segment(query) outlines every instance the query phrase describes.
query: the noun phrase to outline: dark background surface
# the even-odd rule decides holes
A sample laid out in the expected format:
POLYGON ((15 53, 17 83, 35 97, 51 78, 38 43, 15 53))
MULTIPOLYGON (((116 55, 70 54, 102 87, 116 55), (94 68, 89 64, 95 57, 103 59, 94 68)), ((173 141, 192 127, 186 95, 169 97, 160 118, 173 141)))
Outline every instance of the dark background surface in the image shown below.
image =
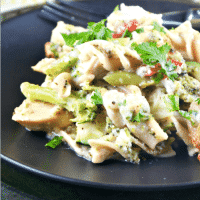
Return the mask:
MULTIPOLYGON (((185 188, 183 187, 179 190, 168 190, 162 189, 162 191, 127 191, 125 192, 112 189, 106 189, 85 187, 82 185, 63 184, 55 180, 52 180, 36 175, 30 171, 14 167, 14 166, 5 159, 3 159, 1 168, 2 184, 2 199, 9 199, 13 200, 20 199, 82 199, 131 199, 168 200, 172 199, 195 200, 200 199, 200 188, 197 186, 192 186, 185 188)), ((2 66, 2 72, 14 80, 16 85, 20 85, 21 82, 26 81, 26 77, 20 80, 19 81, 16 77, 22 73, 32 74, 32 80, 29 74, 29 82, 42 82, 44 77, 37 73, 37 80, 35 80, 36 73, 33 72, 29 67, 26 72, 20 70, 21 58, 22 52, 19 51, 19 45, 16 41, 21 40, 20 48, 23 49, 28 46, 27 52, 30 52, 29 56, 23 59, 23 65, 32 63, 32 65, 36 64, 31 53, 34 51, 39 60, 44 57, 43 46, 44 45, 43 41, 49 41, 52 29, 54 28, 55 24, 44 20, 38 17, 39 10, 37 10, 23 15, 5 22, 2 27, 2 63, 8 63, 12 66, 16 65, 17 67, 14 75, 9 72, 9 65, 4 68, 2 66), (8 40, 13 40, 13 48, 10 52, 10 55, 3 54, 4 50, 10 48, 6 42, 8 40), (35 45, 28 41, 30 37, 35 37, 35 45), (12 60, 12 56, 16 57, 19 54, 19 59, 12 60), (20 37, 24 29, 24 37, 20 37), (41 34, 43 34, 43 38, 40 38, 41 34)), ((138 4, 148 11, 159 13, 180 10, 187 10, 190 6, 182 4, 176 4, 168 2, 162 2, 150 3, 146 1, 125 1, 127 5, 138 4)), ((104 14, 109 14, 115 6, 121 3, 121 1, 116 0, 114 5, 109 5, 109 3, 114 1, 95 1, 72 3, 92 12, 96 12, 104 14)), ((10 78, 2 77, 2 82, 3 95, 5 95, 9 98, 18 98, 15 105, 9 105, 13 101, 9 101, 2 106, 2 113, 13 113, 13 107, 17 107, 22 100, 23 96, 18 97, 18 92, 10 94, 3 86, 8 85, 10 78)), ((5 132, 6 127, 9 127, 9 123, 3 119, 7 117, 2 114, 2 123, 5 132)), ((18 128, 12 135, 16 135, 21 129, 18 128)))

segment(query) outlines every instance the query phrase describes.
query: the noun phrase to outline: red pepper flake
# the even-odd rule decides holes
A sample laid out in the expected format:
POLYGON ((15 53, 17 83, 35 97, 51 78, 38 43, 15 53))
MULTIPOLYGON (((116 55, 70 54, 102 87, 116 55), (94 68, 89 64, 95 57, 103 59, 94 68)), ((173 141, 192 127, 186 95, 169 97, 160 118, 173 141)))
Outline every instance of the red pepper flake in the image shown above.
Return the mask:
POLYGON ((172 59, 171 62, 177 66, 180 67, 182 66, 182 63, 179 61, 172 59))
POLYGON ((123 32, 120 33, 116 34, 118 33, 113 33, 112 36, 114 38, 121 38, 123 34, 123 32))
POLYGON ((159 63, 155 65, 155 68, 151 68, 151 72, 144 75, 147 76, 151 76, 157 73, 161 68, 161 67, 160 63, 159 63))
POLYGON ((128 29, 129 32, 132 32, 136 30, 138 25, 139 24, 137 20, 131 20, 127 23, 124 23, 124 27, 127 29, 128 29))
POLYGON ((123 30, 119 33, 113 33, 112 36, 114 38, 118 38, 122 37, 123 33, 128 29, 129 32, 132 32, 136 30, 138 25, 139 24, 137 20, 131 20, 127 23, 124 23, 123 26, 123 30))
MULTIPOLYGON (((143 75, 145 76, 151 76, 157 73, 161 68, 160 62, 159 64, 158 62, 155 66, 155 68, 151 68, 151 72, 148 74, 143 75)), ((167 78, 167 75, 163 74, 163 79, 167 78)))

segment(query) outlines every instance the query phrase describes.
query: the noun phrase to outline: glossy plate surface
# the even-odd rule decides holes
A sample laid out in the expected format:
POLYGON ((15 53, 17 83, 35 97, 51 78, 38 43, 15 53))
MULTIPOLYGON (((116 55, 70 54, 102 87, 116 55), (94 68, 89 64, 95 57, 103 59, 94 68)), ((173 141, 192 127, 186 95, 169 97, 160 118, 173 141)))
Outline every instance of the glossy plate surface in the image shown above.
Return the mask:
MULTIPOLYGON (((145 161, 141 161, 141 164, 135 165, 130 163, 115 161, 107 161, 102 164, 93 164, 79 157, 71 150, 64 145, 59 146, 56 150, 49 149, 44 146, 48 141, 43 133, 30 132, 26 130, 11 119, 14 108, 20 105, 24 98, 20 91, 20 84, 26 81, 37 84, 42 83, 44 79, 43 75, 32 71, 31 67, 44 57, 44 43, 50 40, 51 31, 56 25, 38 17, 39 10, 37 10, 7 21, 2 24, 2 131, 1 136, 2 152, 1 150, 3 160, 18 168, 22 168, 27 170, 31 173, 39 175, 43 177, 68 183, 94 187, 127 190, 136 190, 173 189, 183 187, 200 186, 200 164, 196 157, 188 157, 185 145, 181 142, 175 143, 174 148, 178 151, 175 157, 166 159, 162 158, 149 158, 145 161)), ((107 10, 111 11, 119 2, 113 3, 107 10)), ((154 12, 158 12, 156 6, 148 10, 154 12)), ((188 5, 182 5, 178 7, 186 10, 188 5)), ((163 9, 162 12, 173 11, 166 8, 167 10, 163 9)))

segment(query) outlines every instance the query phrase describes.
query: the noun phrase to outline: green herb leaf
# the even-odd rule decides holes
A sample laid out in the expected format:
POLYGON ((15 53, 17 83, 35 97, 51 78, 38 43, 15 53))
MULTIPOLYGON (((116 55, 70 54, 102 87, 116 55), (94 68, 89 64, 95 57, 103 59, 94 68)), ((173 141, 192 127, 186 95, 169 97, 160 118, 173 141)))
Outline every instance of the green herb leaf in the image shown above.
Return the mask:
POLYGON ((177 111, 179 110, 179 99, 178 95, 165 95, 164 97, 164 101, 167 107, 170 112, 177 111))
POLYGON ((138 113, 133 117, 132 121, 135 122, 141 122, 141 119, 144 117, 140 112, 138 113))
MULTIPOLYGON (((166 65, 163 65, 161 70, 159 70, 157 77, 154 78, 154 80, 157 84, 158 83, 162 80, 161 76, 162 77, 161 75, 167 75, 167 77, 173 81, 178 77, 178 76, 177 72, 173 71, 178 67, 176 66, 170 61, 169 61, 164 64, 166 65)), ((164 79, 164 76, 163 77, 164 79)))
POLYGON ((170 30, 169 28, 169 32, 171 30, 175 30, 175 28, 173 26, 170 30))
POLYGON ((66 44, 66 45, 71 46, 73 46, 76 41, 79 40, 84 39, 84 40, 86 39, 88 35, 87 32, 83 32, 81 33, 75 33, 67 35, 68 34, 61 33, 62 36, 66 44))
POLYGON ((157 84, 164 78, 164 76, 161 70, 160 70, 156 76, 157 77, 153 77, 154 82, 157 84))
POLYGON ((63 136, 55 136, 54 138, 45 145, 45 147, 50 147, 54 149, 56 147, 60 144, 62 143, 63 136))
POLYGON ((144 28, 141 28, 139 29, 134 30, 139 34, 144 32, 144 28))
POLYGON ((144 42, 144 43, 137 45, 136 43, 132 43, 131 46, 133 49, 137 51, 137 52, 143 60, 144 63, 148 65, 155 65, 158 63, 162 64, 161 65, 161 69, 159 70, 157 76, 153 78, 155 82, 158 83, 163 79, 165 75, 170 79, 173 81, 178 77, 178 74, 174 71, 177 67, 171 61, 167 61, 166 57, 171 48, 171 46, 167 44, 167 43, 160 47, 157 47, 157 44, 152 42, 144 42))
POLYGON ((134 49, 134 51, 137 46, 138 48, 138 44, 135 42, 134 41, 131 45, 131 49, 134 49))
POLYGON ((128 117, 126 118, 132 122, 138 122, 145 121, 149 119, 149 116, 146 112, 145 114, 141 109, 139 112, 134 114, 134 112, 131 117, 128 117))
POLYGON ((73 46, 76 41, 78 40, 77 45, 79 45, 83 43, 97 39, 103 40, 107 40, 108 38, 112 38, 112 31, 106 27, 105 28, 105 23, 106 19, 104 19, 97 23, 93 22, 89 22, 87 28, 89 29, 87 32, 75 33, 67 35, 68 34, 61 33, 62 36, 65 41, 65 43, 69 46, 73 46))
POLYGON ((122 36, 122 38, 129 37, 131 40, 132 36, 131 32, 128 31, 128 29, 126 29, 122 36))
POLYGON ((144 43, 137 45, 134 43, 132 44, 132 48, 137 51, 138 54, 141 54, 141 58, 142 58, 144 63, 150 65, 154 65, 158 63, 162 64, 164 62, 165 64, 166 60, 166 55, 169 51, 171 48, 167 43, 164 45, 160 47, 157 47, 157 44, 153 42, 144 42, 144 43))
POLYGON ((198 113, 196 112, 198 111, 192 110, 188 111, 190 112, 181 110, 179 112, 181 115, 182 116, 187 119, 191 121, 193 126, 194 124, 194 123, 192 119, 191 120, 191 115, 194 114, 198 113))
POLYGON ((195 100, 198 104, 199 106, 200 103, 200 98, 198 98, 195 100))
POLYGON ((100 91, 96 89, 92 94, 91 99, 92 103, 94 103, 96 105, 102 105, 103 104, 103 100, 100 92, 98 92, 100 91))
POLYGON ((96 39, 107 40, 108 38, 112 38, 112 31, 106 27, 105 26, 106 19, 101 20, 100 22, 96 23, 92 22, 88 23, 89 34, 92 36, 94 36, 94 39, 92 40, 96 39))
POLYGON ((114 12, 119 10, 119 5, 118 5, 114 8, 114 12))
POLYGON ((153 24, 154 27, 153 30, 158 30, 156 31, 162 32, 166 34, 165 29, 164 31, 164 27, 161 27, 158 23, 154 21, 153 24))

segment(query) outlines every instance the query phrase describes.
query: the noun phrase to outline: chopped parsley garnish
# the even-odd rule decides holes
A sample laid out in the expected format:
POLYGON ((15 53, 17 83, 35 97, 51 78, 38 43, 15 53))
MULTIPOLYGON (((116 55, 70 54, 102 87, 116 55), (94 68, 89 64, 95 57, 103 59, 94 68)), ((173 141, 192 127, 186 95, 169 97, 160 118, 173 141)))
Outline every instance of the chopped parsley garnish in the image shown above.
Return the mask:
POLYGON ((126 119, 132 122, 140 122, 145 121, 149 119, 149 115, 146 113, 145 113, 141 110, 137 113, 132 113, 132 116, 131 117, 127 117, 126 119))
POLYGON ((191 118, 192 113, 193 114, 197 114, 198 112, 194 110, 187 111, 181 110, 179 110, 179 97, 176 95, 168 95, 164 97, 164 101, 167 107, 170 112, 177 111, 178 111, 180 115, 189 120, 193 123, 191 124, 194 125, 194 123, 191 118))
POLYGON ((96 105, 102 105, 103 104, 103 100, 100 92, 98 92, 100 91, 96 89, 92 94, 91 99, 92 103, 94 103, 96 105))
POLYGON ((162 63, 166 63, 166 56, 169 51, 170 51, 171 47, 167 44, 164 45, 160 47, 157 47, 157 44, 153 42, 144 42, 144 43, 137 45, 136 43, 132 44, 132 48, 133 46, 134 50, 136 50, 138 54, 141 54, 141 58, 142 58, 144 63, 148 65, 154 65, 158 63, 160 63, 162 66, 162 63))
POLYGON ((56 147, 60 144, 62 143, 63 136, 55 136, 54 138, 45 145, 45 147, 50 147, 54 149, 56 147))
POLYGON ((168 62, 164 65, 166 66, 163 66, 163 70, 165 70, 163 73, 167 75, 169 79, 171 79, 173 82, 178 76, 179 75, 175 72, 173 71, 178 67, 171 62, 172 61, 166 61, 168 62))
POLYGON ((189 110, 191 111, 186 111, 180 110, 179 113, 180 115, 187 119, 191 121, 192 125, 194 125, 194 123, 192 119, 191 120, 191 115, 194 114, 198 113, 196 112, 198 111, 189 110))
POLYGON ((65 41, 65 43, 69 46, 73 46, 76 41, 78 41, 77 44, 78 45, 82 44, 83 43, 97 39, 102 40, 107 40, 108 38, 112 38, 112 31, 105 26, 105 23, 106 19, 104 19, 97 23, 93 22, 89 22, 87 28, 89 29, 87 32, 75 33, 67 35, 68 34, 61 33, 62 36, 65 41))
POLYGON ((159 70, 157 75, 154 79, 155 83, 159 83, 165 76, 165 75, 170 79, 173 81, 178 77, 178 74, 175 72, 173 71, 178 67, 175 65, 170 61, 169 61, 162 67, 163 68, 159 70))
POLYGON ((161 27, 158 23, 154 21, 153 24, 154 27, 153 30, 158 30, 156 31, 162 32, 166 34, 165 29, 164 31, 164 27, 161 27))
POLYGON ((82 32, 80 33, 75 33, 67 35, 68 34, 61 33, 62 36, 66 44, 66 45, 71 46, 73 46, 76 41, 79 40, 79 42, 82 42, 87 40, 89 35, 85 33, 88 33, 86 32, 82 32))
POLYGON ((119 5, 118 5, 114 8, 114 12, 119 10, 119 5))
POLYGON ((174 70, 178 67, 171 62, 172 61, 167 61, 167 55, 171 48, 171 46, 166 43, 163 46, 157 47, 157 44, 153 42, 144 42, 144 43, 137 45, 136 43, 132 43, 132 48, 137 51, 137 52, 143 60, 144 63, 148 65, 155 65, 159 63, 160 63, 161 67, 161 68, 158 72, 156 77, 154 77, 154 81, 157 83, 158 83, 166 76, 173 81, 178 77, 177 73, 174 70))
POLYGON ((175 28, 173 26, 170 30, 169 28, 169 32, 171 30, 175 30, 175 28))
POLYGON ((131 48, 135 50, 135 48, 139 45, 135 42, 134 41, 131 45, 131 48))
POLYGON ((93 22, 89 22, 88 25, 88 27, 86 27, 90 30, 87 32, 91 33, 89 34, 95 38, 92 40, 96 39, 107 40, 107 38, 112 38, 112 31, 106 27, 105 26, 106 19, 105 19, 101 20, 101 21, 97 23, 93 22))
POLYGON ((139 34, 139 33, 143 33, 144 32, 144 28, 142 28, 134 30, 139 34))
POLYGON ((179 110, 179 99, 178 95, 167 95, 165 96, 164 97, 164 101, 167 107, 170 112, 177 111, 179 110))
POLYGON ((195 100, 198 104, 199 106, 200 103, 200 98, 198 98, 195 100))
POLYGON ((122 36, 122 38, 129 37, 131 40, 132 36, 131 32, 128 31, 128 29, 126 29, 122 36))
POLYGON ((180 110, 179 113, 185 118, 189 120, 191 119, 191 117, 190 114, 192 114, 186 111, 180 110))

